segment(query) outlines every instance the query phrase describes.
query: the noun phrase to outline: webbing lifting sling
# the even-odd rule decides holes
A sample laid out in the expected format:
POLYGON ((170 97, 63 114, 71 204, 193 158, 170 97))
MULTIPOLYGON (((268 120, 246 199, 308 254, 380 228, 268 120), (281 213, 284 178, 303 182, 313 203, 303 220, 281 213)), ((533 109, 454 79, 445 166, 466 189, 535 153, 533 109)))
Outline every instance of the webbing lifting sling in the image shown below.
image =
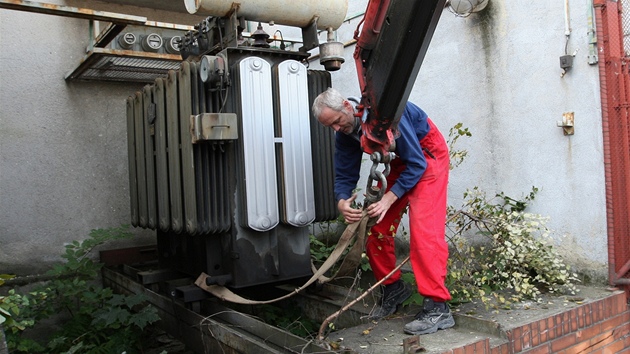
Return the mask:
POLYGON ((273 299, 261 301, 252 300, 244 298, 234 293, 226 287, 214 284, 208 286, 205 280, 211 276, 203 273, 199 276, 195 282, 197 286, 222 300, 235 303, 251 305, 260 304, 267 304, 283 300, 297 294, 315 282, 326 283, 339 276, 346 276, 354 273, 360 263, 365 244, 365 238, 368 231, 368 223, 370 218, 364 210, 362 218, 358 221, 347 226, 334 249, 326 260, 318 270, 313 264, 313 275, 305 284, 291 292, 283 296, 273 299), (352 247, 345 257, 340 267, 333 276, 327 278, 324 274, 337 262, 344 252, 351 244, 352 247))

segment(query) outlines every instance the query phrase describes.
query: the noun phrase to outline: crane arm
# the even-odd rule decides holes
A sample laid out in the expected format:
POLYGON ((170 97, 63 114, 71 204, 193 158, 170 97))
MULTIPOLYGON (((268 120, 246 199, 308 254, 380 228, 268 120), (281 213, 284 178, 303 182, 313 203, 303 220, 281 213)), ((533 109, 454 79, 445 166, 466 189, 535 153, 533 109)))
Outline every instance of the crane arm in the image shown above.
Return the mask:
POLYGON ((362 118, 363 135, 361 144, 364 151, 369 154, 380 153, 383 157, 387 156, 394 142, 394 135, 391 131, 396 129, 436 27, 446 0, 370 0, 364 17, 354 34, 357 41, 354 56, 362 96, 357 115, 362 118))

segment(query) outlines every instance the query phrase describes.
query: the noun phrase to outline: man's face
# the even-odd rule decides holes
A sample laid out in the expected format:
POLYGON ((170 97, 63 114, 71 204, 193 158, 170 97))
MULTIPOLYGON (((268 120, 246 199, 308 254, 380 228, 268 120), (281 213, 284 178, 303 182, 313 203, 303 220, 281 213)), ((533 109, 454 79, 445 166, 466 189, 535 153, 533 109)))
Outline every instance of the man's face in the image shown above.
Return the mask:
POLYGON ((323 108, 319 117, 319 121, 322 125, 333 128, 337 132, 341 132, 345 134, 349 134, 353 131, 355 122, 355 118, 353 114, 353 110, 351 105, 348 101, 344 101, 344 110, 338 111, 332 109, 328 107, 323 108))

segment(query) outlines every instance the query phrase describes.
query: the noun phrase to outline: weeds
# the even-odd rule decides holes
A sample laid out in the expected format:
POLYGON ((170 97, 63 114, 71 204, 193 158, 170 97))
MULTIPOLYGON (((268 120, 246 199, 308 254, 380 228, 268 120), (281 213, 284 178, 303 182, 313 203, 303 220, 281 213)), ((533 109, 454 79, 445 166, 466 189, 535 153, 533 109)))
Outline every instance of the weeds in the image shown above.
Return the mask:
POLYGON ((94 248, 108 241, 131 237, 127 227, 116 228, 92 230, 88 238, 80 242, 76 240, 65 246, 65 252, 61 257, 66 261, 56 265, 47 274, 54 279, 38 286, 33 291, 26 294, 19 294, 13 289, 9 290, 8 295, 0 298, 0 319, 3 323, 9 349, 13 353, 124 353, 140 353, 142 349, 142 334, 146 326, 159 320, 156 309, 146 304, 143 295, 134 295, 130 296, 115 294, 108 288, 102 288, 96 281, 103 265, 94 261, 89 257, 94 248), (41 321, 60 315, 63 319, 62 327, 46 339, 33 339, 26 335, 29 331, 40 330, 46 325, 41 321))

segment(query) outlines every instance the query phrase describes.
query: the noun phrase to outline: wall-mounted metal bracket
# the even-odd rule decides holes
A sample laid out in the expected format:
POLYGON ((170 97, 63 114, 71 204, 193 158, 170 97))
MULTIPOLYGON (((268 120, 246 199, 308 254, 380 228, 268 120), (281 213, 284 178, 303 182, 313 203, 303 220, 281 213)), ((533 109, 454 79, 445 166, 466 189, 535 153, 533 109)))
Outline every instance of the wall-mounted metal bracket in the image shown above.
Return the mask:
POLYGON ((234 140, 238 139, 237 122, 237 117, 235 113, 202 113, 202 114, 190 116, 190 122, 192 141, 193 144, 203 141, 214 140, 234 140))
POLYGON ((318 21, 319 17, 315 16, 310 24, 302 29, 303 46, 299 48, 299 52, 307 52, 314 48, 319 47, 319 41, 317 27, 318 29, 318 21))
POLYGON ((564 112, 563 115, 562 121, 558 121, 557 124, 558 127, 562 127, 564 132, 564 135, 574 135, 574 112, 564 112))

